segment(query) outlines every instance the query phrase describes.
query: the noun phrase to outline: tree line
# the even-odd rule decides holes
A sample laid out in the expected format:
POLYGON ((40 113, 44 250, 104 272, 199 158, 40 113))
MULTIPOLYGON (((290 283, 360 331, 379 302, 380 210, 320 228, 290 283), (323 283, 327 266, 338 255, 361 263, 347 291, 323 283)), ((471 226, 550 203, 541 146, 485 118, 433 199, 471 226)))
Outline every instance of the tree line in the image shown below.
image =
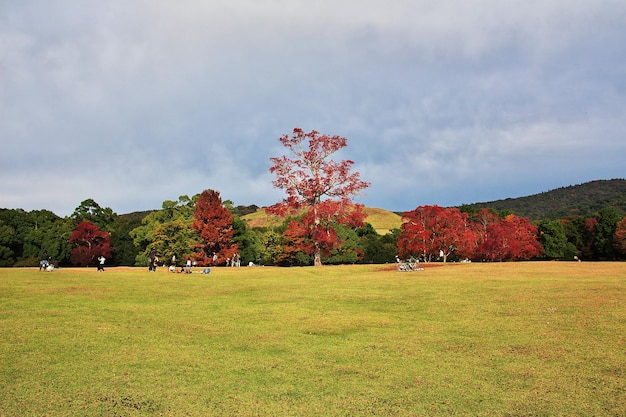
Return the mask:
MULTIPOLYGON (((220 201, 219 192, 208 190, 204 194, 164 201, 160 210, 120 215, 90 199, 83 201, 69 217, 62 218, 47 210, 0 209, 0 266, 36 266, 45 250, 54 263, 61 266, 80 266, 95 265, 98 256, 105 255, 108 265, 145 266, 151 249, 155 248, 162 263, 169 264, 173 256, 181 265, 188 256, 200 265, 213 264, 213 253, 217 255, 216 263, 223 266, 237 252, 244 265, 312 265, 314 255, 301 225, 305 224, 304 214, 288 216, 276 227, 252 228, 239 215, 231 201, 220 201)), ((626 260, 626 217, 621 217, 613 207, 605 207, 592 217, 571 216, 563 219, 531 221, 505 211, 500 212, 490 209, 445 208, 436 206, 422 206, 404 214, 404 221, 401 228, 381 236, 366 220, 361 226, 333 223, 332 240, 338 244, 326 247, 322 243, 321 262, 329 264, 394 262, 395 256, 419 258, 424 261, 504 261, 530 259, 626 260)))
POLYGON ((0 209, 0 266, 36 266, 44 253, 55 265, 93 265, 101 255, 108 259, 108 265, 143 266, 157 258, 161 264, 182 263, 191 258, 198 265, 228 265, 235 258, 245 265, 308 265, 394 262, 396 256, 443 262, 464 260, 497 261, 540 259, 568 259, 609 260, 626 259, 626 219, 612 206, 604 207, 591 217, 573 216, 561 219, 530 220, 510 212, 465 205, 460 207, 421 206, 404 214, 401 228, 381 236, 366 220, 362 205, 352 203, 352 198, 370 185, 352 170, 353 160, 334 161, 329 157, 347 145, 346 138, 296 129, 278 139, 293 156, 272 157, 270 170, 276 177, 272 184, 287 194, 284 200, 268 208, 267 212, 284 219, 277 227, 251 228, 238 214, 231 201, 222 201, 219 191, 208 189, 192 197, 180 196, 177 201, 165 200, 160 210, 119 216, 110 208, 101 206, 92 199, 84 200, 69 217, 61 218, 46 210, 31 211, 0 209))

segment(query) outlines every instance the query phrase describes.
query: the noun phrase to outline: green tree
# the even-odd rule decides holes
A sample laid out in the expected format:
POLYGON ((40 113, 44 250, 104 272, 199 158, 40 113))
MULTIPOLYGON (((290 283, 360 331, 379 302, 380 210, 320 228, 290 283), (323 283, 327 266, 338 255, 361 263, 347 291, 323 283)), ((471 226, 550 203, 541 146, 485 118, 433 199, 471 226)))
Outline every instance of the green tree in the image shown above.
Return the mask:
POLYGON ((544 257, 551 259, 572 259, 576 254, 576 248, 572 243, 568 242, 563 223, 558 220, 544 220, 539 222, 538 227, 539 238, 538 239, 544 250, 544 257))
POLYGON ((234 233, 232 241, 238 245, 238 249, 242 264, 246 264, 250 262, 258 263, 261 259, 261 238, 259 234, 253 232, 245 221, 241 219, 238 215, 233 212, 233 227, 234 233))
POLYGON ((621 218, 617 211, 612 207, 606 207, 599 211, 597 218, 596 231, 593 243, 594 254, 597 259, 604 260, 611 260, 615 259, 614 242, 614 238, 618 222, 621 218))
POLYGON ((3 220, 0 220, 0 267, 4 267, 11 266, 15 263, 15 254, 11 247, 15 244, 16 240, 16 234, 14 228, 5 224, 3 220))
POLYGON ((391 262, 395 262, 396 248, 396 239, 394 235, 390 233, 384 235, 372 234, 368 234, 361 237, 361 245, 364 251, 364 254, 362 262, 367 263, 382 264, 391 262))
POLYGON ((130 234, 132 230, 140 226, 142 220, 145 216, 145 213, 138 212, 125 215, 120 215, 116 218, 111 235, 111 245, 114 251, 112 260, 106 263, 110 265, 118 265, 131 266, 135 264, 136 258, 142 250, 134 244, 134 240, 130 234))
MULTIPOLYGON (((150 249, 155 241, 155 235, 158 228, 165 224, 178 220, 191 230, 191 224, 193 220, 193 214, 198 196, 191 198, 185 195, 179 197, 178 202, 167 200, 162 203, 162 209, 151 212, 143 218, 140 225, 129 232, 130 235, 133 239, 134 245, 138 248, 138 252, 134 265, 141 266, 145 265, 147 260, 150 249)), ((159 253, 160 258, 165 260, 164 255, 159 253)), ((193 241, 188 241, 184 243, 191 245, 193 241)), ((171 231, 176 229, 167 229, 171 231)))
POLYGON ((191 227, 183 222, 181 218, 160 225, 155 231, 153 241, 150 247, 154 247, 161 258, 163 262, 169 263, 172 257, 176 257, 177 262, 184 262, 187 258, 192 256, 193 252, 193 247, 198 243, 197 234, 191 227))
POLYGON ((337 238, 341 243, 338 247, 332 248, 329 255, 322 258, 324 263, 333 264, 351 264, 355 263, 363 258, 364 252, 360 244, 360 240, 355 230, 340 224, 337 224, 333 226, 337 234, 337 238))
POLYGON ((275 265, 282 251, 282 238, 281 233, 273 230, 262 231, 260 242, 261 247, 259 253, 260 259, 260 263, 264 265, 275 265))
POLYGON ((110 232, 117 216, 110 207, 103 208, 96 202, 92 198, 82 201, 79 206, 74 211, 70 217, 71 217, 77 225, 80 222, 89 222, 97 226, 100 230, 110 232))

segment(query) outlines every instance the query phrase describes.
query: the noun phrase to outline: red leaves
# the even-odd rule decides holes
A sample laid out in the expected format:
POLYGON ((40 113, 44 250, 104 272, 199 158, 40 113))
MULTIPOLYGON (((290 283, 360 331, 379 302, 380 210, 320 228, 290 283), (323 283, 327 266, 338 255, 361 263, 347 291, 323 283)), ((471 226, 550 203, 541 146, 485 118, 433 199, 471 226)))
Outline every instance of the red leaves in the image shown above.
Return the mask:
MULTIPOLYGON (((291 134, 282 136, 279 141, 295 155, 294 159, 283 156, 269 159, 273 164, 269 171, 277 176, 273 183, 274 187, 285 190, 288 198, 268 209, 271 213, 282 215, 305 210, 300 227, 290 226, 288 230, 290 236, 300 235, 311 240, 316 265, 321 265, 320 254, 322 250, 327 250, 339 244, 336 233, 332 227, 333 222, 353 225, 362 225, 364 217, 360 207, 351 204, 351 198, 370 185, 360 179, 359 172, 351 172, 352 160, 335 161, 326 159, 331 155, 347 145, 347 139, 339 136, 322 135, 314 130, 308 133, 296 127, 291 134)), ((303 252, 308 248, 307 244, 301 243, 303 252)))
POLYGON ((511 260, 530 259, 543 253, 543 249, 537 240, 537 228, 531 224, 527 218, 523 218, 512 215, 508 215, 504 220, 490 224, 487 228, 487 236, 484 242, 478 247, 478 251, 485 259, 498 261, 511 260))
POLYGON ((436 206, 421 206, 413 211, 404 213, 406 221, 401 228, 401 233, 398 239, 398 247, 401 256, 419 255, 427 259, 438 256, 442 253, 444 262, 450 254, 455 253, 462 255, 470 254, 474 239, 474 234, 469 228, 468 216, 455 208, 445 208, 436 206))
POLYGON ((471 221, 466 213, 462 213, 456 208, 444 208, 437 206, 422 206, 404 215, 406 221, 402 226, 398 242, 398 251, 401 257, 419 256, 428 261, 443 254, 444 261, 453 253, 460 257, 501 261, 505 260, 530 259, 544 252, 537 240, 537 228, 529 223, 528 219, 510 215, 502 220, 494 213, 484 209, 478 212, 471 221))
POLYGON ((368 182, 361 181, 359 173, 349 173, 354 161, 349 160, 335 161, 326 159, 331 155, 347 145, 347 139, 339 136, 321 135, 316 130, 306 133, 297 127, 291 135, 285 135, 279 139, 295 156, 294 160, 285 156, 269 159, 273 164, 269 171, 275 174, 276 178, 272 183, 277 188, 283 189, 289 197, 294 197, 309 206, 320 203, 323 196, 339 199, 348 202, 352 196, 369 186, 368 182), (304 148, 308 143, 308 149, 304 148))
POLYGON ((70 252, 71 262, 76 265, 85 266, 94 263, 97 257, 102 256, 106 258, 111 258, 110 237, 109 233, 101 231, 97 226, 89 222, 80 222, 76 227, 70 236, 69 243, 76 245, 70 252))
POLYGON ((200 194, 194 213, 194 219, 192 226, 199 234, 203 242, 197 246, 198 252, 194 255, 200 265, 207 264, 215 252, 219 257, 224 259, 229 258, 237 251, 237 245, 232 243, 232 239, 234 235, 232 214, 227 208, 223 206, 219 191, 205 190, 200 194))

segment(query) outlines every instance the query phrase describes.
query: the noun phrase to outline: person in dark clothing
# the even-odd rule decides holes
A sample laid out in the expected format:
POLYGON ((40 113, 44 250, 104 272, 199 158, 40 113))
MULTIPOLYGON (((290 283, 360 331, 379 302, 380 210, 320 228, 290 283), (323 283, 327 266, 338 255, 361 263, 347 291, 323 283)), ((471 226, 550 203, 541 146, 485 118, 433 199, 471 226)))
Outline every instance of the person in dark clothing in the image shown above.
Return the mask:
POLYGON ((150 252, 149 255, 149 263, 148 267, 150 272, 155 271, 156 271, 156 261, 157 257, 156 253, 156 249, 153 247, 150 252))

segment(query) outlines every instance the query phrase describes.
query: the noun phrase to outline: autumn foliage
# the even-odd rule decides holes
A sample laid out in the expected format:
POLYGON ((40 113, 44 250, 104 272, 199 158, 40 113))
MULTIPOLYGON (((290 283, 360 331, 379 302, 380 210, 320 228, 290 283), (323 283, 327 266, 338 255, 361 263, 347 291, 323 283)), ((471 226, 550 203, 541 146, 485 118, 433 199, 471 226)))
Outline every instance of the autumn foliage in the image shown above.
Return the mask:
POLYGON ((268 209, 269 212, 283 216, 290 214, 301 215, 300 221, 291 221, 284 236, 287 240, 287 251, 299 250, 313 256, 315 266, 321 265, 321 255, 342 244, 332 224, 347 224, 355 227, 363 224, 364 216, 360 205, 352 203, 351 198, 370 185, 361 180, 359 172, 351 172, 353 161, 349 160, 335 161, 327 158, 347 145, 347 139, 339 136, 323 135, 316 131, 306 132, 296 127, 290 135, 284 135, 278 140, 292 152, 295 158, 284 156, 269 159, 273 164, 269 171, 277 176, 273 183, 276 188, 282 189, 288 194, 284 200, 268 209))
POLYGON ((427 261, 442 257, 444 262, 453 254, 458 258, 463 258, 494 261, 529 259, 542 254, 543 250, 537 239, 537 228, 531 224, 528 219, 510 215, 501 220, 495 213, 485 209, 479 211, 470 219, 469 215, 456 208, 445 208, 436 206, 421 206, 412 211, 404 213, 404 222, 397 242, 398 252, 401 257, 415 256, 427 261))
POLYGON ((102 231, 96 226, 90 222, 85 221, 79 223, 69 237, 69 243, 75 246, 70 251, 71 260, 72 264, 82 266, 87 266, 94 263, 99 256, 103 256, 109 260, 111 256, 110 237, 109 233, 102 231))
POLYGON ((237 244, 231 242, 234 236, 233 221, 233 214, 223 205, 219 192, 212 190, 205 190, 200 195, 195 208, 192 226, 199 234, 202 242, 196 245, 194 257, 198 264, 203 265, 209 264, 214 254, 218 256, 218 263, 224 262, 227 258, 231 258, 238 248, 237 244))
POLYGON ((614 239, 614 243, 615 249, 617 253, 622 255, 626 255, 626 216, 617 223, 616 228, 614 239))

